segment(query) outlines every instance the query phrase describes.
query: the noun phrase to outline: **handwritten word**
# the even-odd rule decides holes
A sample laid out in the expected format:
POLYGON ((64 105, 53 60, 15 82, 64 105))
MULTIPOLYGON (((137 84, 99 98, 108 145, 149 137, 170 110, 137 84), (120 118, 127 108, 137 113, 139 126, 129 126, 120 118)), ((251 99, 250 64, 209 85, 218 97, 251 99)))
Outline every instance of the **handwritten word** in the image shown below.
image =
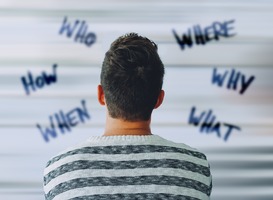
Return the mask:
POLYGON ((176 31, 173 28, 173 33, 176 40, 182 50, 184 50, 185 46, 192 47, 193 45, 193 37, 195 40, 195 44, 200 45, 204 45, 208 42, 212 40, 219 40, 219 37, 227 37, 225 38, 231 37, 235 35, 235 33, 232 34, 230 31, 233 29, 232 24, 236 21, 234 20, 229 20, 231 21, 226 21, 222 23, 220 22, 213 22, 212 25, 206 27, 202 29, 200 25, 196 25, 191 29, 189 28, 187 33, 183 33, 181 39, 179 37, 176 31), (194 32, 194 36, 192 36, 192 32, 194 32))
POLYGON ((226 141, 228 140, 233 129, 241 130, 239 127, 231 124, 218 122, 214 122, 216 118, 216 116, 212 114, 212 110, 210 110, 207 112, 203 111, 199 116, 195 116, 195 112, 196 108, 194 107, 192 107, 189 119, 189 124, 193 124, 195 126, 199 126, 200 123, 200 132, 211 133, 216 133, 219 138, 220 138, 223 136, 223 140, 226 141), (227 129, 226 131, 222 136, 221 131, 222 126, 227 127, 227 129), (201 123, 202 119, 203 121, 201 125, 201 123))
POLYGON ((36 89, 42 89, 44 86, 49 85, 53 83, 57 82, 57 74, 56 72, 57 64, 53 64, 52 69, 53 67, 53 73, 51 74, 47 74, 47 73, 43 71, 41 75, 34 78, 31 72, 28 72, 27 76, 25 77, 21 77, 21 80, 25 91, 27 95, 29 95, 31 90, 34 91, 36 91, 36 89))
POLYGON ((47 127, 44 129, 38 124, 37 123, 37 127, 40 131, 45 141, 47 142, 49 141, 49 137, 56 138, 58 133, 57 130, 63 134, 71 131, 71 128, 76 126, 80 123, 84 123, 86 119, 90 119, 90 116, 87 110, 85 101, 83 100, 81 101, 82 107, 83 108, 77 107, 75 108, 66 113, 64 113, 61 109, 59 112, 49 116, 50 126, 51 127, 47 127))
POLYGON ((65 17, 63 21, 63 23, 59 31, 60 36, 64 32, 66 32, 66 36, 69 38, 72 36, 75 30, 78 26, 80 23, 80 26, 74 38, 74 41, 77 42, 83 43, 87 46, 90 47, 96 41, 96 37, 95 33, 91 32, 88 32, 87 34, 88 26, 85 21, 81 21, 77 20, 75 21, 73 26, 70 25, 67 21, 67 17, 65 17))
MULTIPOLYGON (((232 69, 230 73, 229 78, 227 82, 227 88, 230 89, 236 90, 237 89, 237 85, 239 85, 239 79, 241 79, 241 87, 239 93, 242 94, 243 94, 253 81, 255 78, 256 77, 252 76, 247 79, 245 75, 238 71, 237 70, 237 73, 235 69, 232 69)), ((221 74, 217 72, 217 68, 215 68, 213 69, 212 80, 212 84, 217 84, 221 88, 229 72, 227 71, 224 72, 224 74, 221 74)))

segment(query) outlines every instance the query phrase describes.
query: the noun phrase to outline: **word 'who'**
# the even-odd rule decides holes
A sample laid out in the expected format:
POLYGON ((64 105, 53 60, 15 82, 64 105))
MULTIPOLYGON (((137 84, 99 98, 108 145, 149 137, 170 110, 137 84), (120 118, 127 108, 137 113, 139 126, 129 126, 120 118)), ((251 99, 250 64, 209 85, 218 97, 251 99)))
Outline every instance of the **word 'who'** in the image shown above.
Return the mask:
POLYGON ((81 104, 82 107, 77 107, 67 112, 65 112, 61 110, 60 111, 49 116, 49 120, 50 126, 48 127, 43 128, 40 124, 37 124, 37 127, 41 133, 43 138, 46 142, 49 142, 49 138, 51 137, 56 139, 58 131, 63 134, 67 132, 71 132, 72 127, 76 127, 79 123, 83 123, 87 120, 91 118, 86 107, 86 104, 84 100, 83 101, 82 99, 81 104))
POLYGON ((173 34, 178 44, 183 51, 185 48, 185 46, 192 47, 195 41, 196 46, 197 45, 204 45, 208 42, 212 40, 219 40, 220 37, 224 37, 229 38, 237 34, 229 32, 235 28, 231 25, 236 21, 234 20, 230 20, 222 23, 220 22, 213 22, 212 25, 206 27, 202 29, 200 25, 196 25, 191 29, 190 27, 187 32, 188 33, 183 33, 181 37, 180 38, 178 34, 173 28, 173 34))
POLYGON ((78 26, 78 29, 75 35, 74 40, 76 42, 84 43, 86 46, 90 47, 96 40, 96 34, 92 32, 88 32, 88 26, 84 20, 82 21, 76 20, 73 25, 67 22, 67 17, 65 17, 63 21, 63 23, 59 31, 60 36, 61 35, 65 32, 66 32, 66 36, 69 38, 72 36, 77 28, 78 26))
POLYGON ((27 95, 29 95, 31 91, 36 91, 36 89, 42 89, 44 86, 52 84, 57 82, 57 74, 56 70, 57 68, 57 64, 53 64, 52 69, 53 70, 52 74, 47 74, 47 73, 43 71, 40 76, 34 77, 33 74, 29 71, 27 74, 27 76, 20 77, 25 91, 27 95))

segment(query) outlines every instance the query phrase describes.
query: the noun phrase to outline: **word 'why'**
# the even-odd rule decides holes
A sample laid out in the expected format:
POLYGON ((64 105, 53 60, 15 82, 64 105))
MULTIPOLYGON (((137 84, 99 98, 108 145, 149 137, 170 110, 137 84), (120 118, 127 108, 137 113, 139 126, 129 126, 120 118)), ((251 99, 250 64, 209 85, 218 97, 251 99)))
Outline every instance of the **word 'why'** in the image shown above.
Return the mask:
POLYGON ((25 91, 27 95, 29 95, 31 90, 34 91, 36 91, 36 89, 42 89, 44 86, 52 84, 57 82, 57 74, 56 72, 57 64, 53 64, 52 69, 53 67, 53 71, 52 74, 47 74, 47 73, 43 71, 40 76, 34 77, 31 72, 28 72, 27 76, 20 77, 25 91))
POLYGON ((80 123, 84 123, 86 119, 90 119, 90 116, 87 110, 85 101, 83 100, 81 101, 82 107, 77 107, 73 109, 66 113, 64 113, 61 109, 59 112, 49 116, 50 127, 46 127, 44 130, 38 123, 37 126, 41 133, 45 141, 47 142, 49 141, 49 137, 56 138, 57 136, 58 131, 57 130, 63 134, 71 131, 71 128, 76 126, 80 123))
POLYGON ((173 28, 173 33, 176 40, 183 51, 185 47, 185 46, 192 47, 194 43, 195 40, 195 44, 200 45, 204 45, 208 42, 212 40, 219 40, 220 36, 222 37, 226 37, 226 38, 234 36, 236 34, 230 32, 230 31, 235 28, 231 25, 236 21, 234 20, 229 20, 231 21, 226 21, 222 23, 220 22, 213 22, 212 25, 206 27, 202 29, 200 25, 196 25, 191 28, 193 29, 189 28, 187 33, 183 33, 181 39, 175 30, 173 28))
POLYGON ((66 32, 66 36, 69 38, 72 36, 77 27, 79 27, 77 32, 74 38, 74 41, 77 42, 83 43, 87 46, 90 47, 96 40, 96 34, 92 32, 88 32, 88 26, 85 21, 82 21, 76 20, 73 25, 70 25, 67 21, 67 17, 65 17, 63 21, 63 23, 59 31, 60 36, 64 32, 66 32))
POLYGON ((241 130, 240 127, 230 124, 218 122, 215 122, 216 118, 216 116, 212 114, 212 110, 207 111, 209 112, 203 111, 199 116, 195 116, 195 112, 196 108, 194 107, 192 107, 189 119, 189 124, 193 124, 195 126, 199 126, 200 124, 200 132, 211 133, 216 133, 219 138, 220 138, 223 136, 223 140, 226 141, 227 141, 231 134, 232 130, 236 129, 237 130, 241 130), (222 135, 221 132, 222 125, 223 126, 227 128, 226 132, 222 135), (202 121, 203 119, 203 123, 202 121))
POLYGON ((216 68, 213 69, 212 80, 212 84, 216 84, 220 87, 222 87, 223 84, 228 74, 229 74, 229 78, 227 80, 227 88, 230 89, 236 90, 238 85, 240 84, 241 87, 239 93, 242 94, 244 93, 256 77, 252 76, 248 78, 246 78, 246 76, 240 72, 233 69, 232 68, 231 72, 226 71, 222 74, 218 73, 216 68), (241 80, 241 81, 239 84, 239 80, 241 80))

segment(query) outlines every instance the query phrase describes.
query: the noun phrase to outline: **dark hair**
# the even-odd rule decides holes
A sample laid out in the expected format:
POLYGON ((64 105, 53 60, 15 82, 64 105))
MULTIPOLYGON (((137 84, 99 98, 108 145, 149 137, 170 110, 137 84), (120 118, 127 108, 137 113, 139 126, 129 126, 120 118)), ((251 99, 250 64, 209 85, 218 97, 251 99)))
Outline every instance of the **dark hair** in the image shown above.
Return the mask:
POLYGON ((111 44, 110 49, 106 52, 101 71, 101 83, 104 93, 110 117, 122 119, 126 121, 136 121, 149 120, 152 112, 155 106, 162 87, 164 74, 164 66, 157 52, 157 45, 145 37, 140 36, 135 33, 129 33, 118 38, 111 44))

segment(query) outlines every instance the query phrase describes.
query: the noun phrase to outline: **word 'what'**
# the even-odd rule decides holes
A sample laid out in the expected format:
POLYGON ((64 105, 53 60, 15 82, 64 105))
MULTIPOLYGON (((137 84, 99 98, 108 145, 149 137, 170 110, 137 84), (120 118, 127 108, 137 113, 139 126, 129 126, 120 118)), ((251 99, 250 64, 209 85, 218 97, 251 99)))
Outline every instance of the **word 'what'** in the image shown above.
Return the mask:
POLYGON ((253 76, 251 76, 248 78, 242 73, 238 71, 236 72, 235 68, 230 71, 232 72, 226 71, 222 74, 221 75, 218 71, 217 73, 217 68, 215 68, 213 69, 212 80, 212 84, 216 84, 220 87, 222 87, 225 80, 228 74, 229 74, 229 77, 226 84, 227 85, 227 89, 231 89, 235 90, 237 89, 237 85, 240 85, 240 89, 239 93, 242 94, 244 93, 253 81, 256 78, 253 76), (239 81, 240 80, 242 81, 239 81))
POLYGON ((212 40, 219 40, 220 37, 226 37, 226 38, 234 36, 236 34, 230 32, 230 31, 235 28, 231 25, 236 21, 234 20, 229 20, 231 21, 226 21, 222 23, 220 22, 213 22, 212 25, 206 27, 202 29, 200 25, 196 25, 192 27, 194 28, 189 28, 187 33, 183 33, 181 39, 175 30, 173 28, 173 34, 177 42, 182 50, 184 50, 185 46, 192 47, 194 43, 198 45, 204 45, 208 42, 212 40))
POLYGON ((40 131, 42 135, 44 140, 47 142, 49 141, 49 137, 56 138, 57 136, 58 130, 63 134, 71 131, 71 128, 76 126, 80 123, 84 123, 86 119, 90 119, 90 116, 87 110, 85 101, 83 100, 81 101, 82 107, 77 107, 73 109, 66 113, 61 110, 59 112, 49 116, 50 127, 43 128, 38 124, 37 123, 37 127, 40 131))
POLYGON ((85 21, 81 21, 77 20, 73 22, 75 23, 72 25, 67 22, 67 17, 65 17, 63 21, 63 23, 59 31, 59 33, 60 35, 66 32, 66 36, 69 38, 72 36, 77 28, 78 26, 78 29, 75 35, 74 40, 76 42, 84 43, 86 46, 90 47, 96 41, 96 37, 95 33, 91 32, 88 32, 88 26, 85 21))
POLYGON ((212 110, 207 111, 209 112, 204 111, 198 116, 195 115, 195 112, 196 108, 194 107, 192 107, 189 119, 189 124, 193 124, 195 126, 199 126, 200 124, 200 132, 211 133, 216 133, 219 138, 220 138, 223 136, 223 140, 226 141, 227 141, 231 134, 232 130, 236 129, 237 130, 241 130, 240 127, 230 124, 227 123, 215 122, 216 118, 216 116, 211 113, 213 113, 212 110), (227 129, 225 133, 223 134, 222 134, 221 130, 222 126, 226 127, 227 129), (203 123, 202 121, 203 119, 203 123))
POLYGON ((36 91, 36 89, 42 89, 44 86, 52 84, 57 82, 57 74, 56 72, 57 64, 53 64, 52 69, 53 67, 53 71, 52 74, 47 74, 47 73, 43 71, 40 76, 34 77, 31 72, 28 72, 27 76, 20 77, 25 91, 27 95, 29 95, 31 90, 34 91, 36 91))

